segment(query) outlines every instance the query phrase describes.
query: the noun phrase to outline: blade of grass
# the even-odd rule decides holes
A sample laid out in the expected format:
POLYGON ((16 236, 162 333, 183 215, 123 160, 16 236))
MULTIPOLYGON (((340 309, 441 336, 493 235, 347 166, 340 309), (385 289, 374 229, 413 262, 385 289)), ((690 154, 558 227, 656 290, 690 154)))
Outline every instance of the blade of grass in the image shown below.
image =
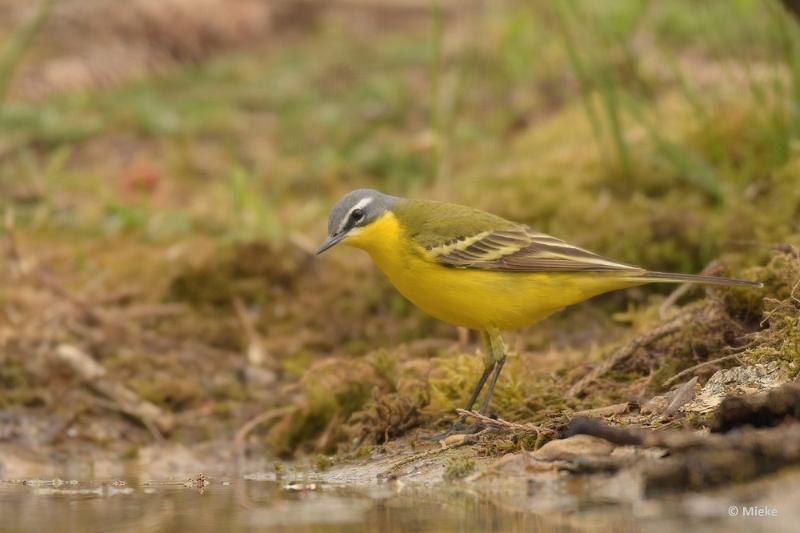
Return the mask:
POLYGON ((430 103, 431 107, 430 116, 430 128, 434 135, 433 159, 432 172, 434 179, 438 180, 444 169, 445 154, 446 150, 445 143, 445 124, 443 97, 444 51, 444 32, 445 28, 443 8, 440 1, 434 0, 432 4, 432 61, 430 69, 430 103))
POLYGON ((255 179, 252 173, 241 165, 235 165, 231 172, 231 183, 230 188, 233 211, 235 218, 233 232, 235 236, 245 240, 255 238, 277 239, 281 236, 282 230, 275 215, 274 210, 268 201, 256 186, 255 179))
POLYGON ((0 103, 5 101, 12 77, 24 54, 37 34, 42 28, 52 12, 57 0, 43 0, 34 14, 28 22, 20 27, 12 36, 0 61, 0 103))
MULTIPOLYGON (((602 122, 594 109, 592 98, 592 88, 596 88, 600 99, 618 164, 623 175, 630 177, 633 173, 633 164, 627 140, 624 131, 620 105, 621 85, 610 69, 596 56, 596 46, 587 46, 583 51, 589 58, 588 64, 583 62, 575 37, 569 26, 577 21, 580 27, 591 27, 589 21, 582 18, 579 10, 574 2, 557 3, 559 16, 563 29, 562 33, 569 58, 579 83, 583 102, 596 136, 598 131, 603 131, 602 122)), ((597 43, 603 50, 602 57, 610 56, 608 42, 597 43)), ((595 41, 602 41, 595 36, 595 41)))
POLYGON ((645 129, 650 140, 655 147, 656 155, 665 163, 671 167, 676 178, 700 189, 716 202, 725 201, 724 190, 718 175, 714 168, 698 154, 686 146, 666 138, 662 133, 657 124, 658 118, 653 112, 651 107, 643 105, 634 98, 627 98, 624 105, 634 120, 645 129))
POLYGON ((783 62, 788 67, 790 76, 789 96, 788 100, 789 112, 788 136, 793 140, 800 136, 800 28, 798 16, 788 12, 785 6, 782 6, 775 2, 769 2, 767 6, 772 21, 777 30, 783 62))
MULTIPOLYGON (((577 81, 582 104, 596 141, 601 153, 605 152, 604 133, 603 123, 592 99, 592 83, 591 76, 579 53, 577 43, 571 28, 571 14, 566 3, 558 2, 555 5, 558 24, 569 62, 577 81)), ((569 5, 574 11, 574 5, 569 5)))

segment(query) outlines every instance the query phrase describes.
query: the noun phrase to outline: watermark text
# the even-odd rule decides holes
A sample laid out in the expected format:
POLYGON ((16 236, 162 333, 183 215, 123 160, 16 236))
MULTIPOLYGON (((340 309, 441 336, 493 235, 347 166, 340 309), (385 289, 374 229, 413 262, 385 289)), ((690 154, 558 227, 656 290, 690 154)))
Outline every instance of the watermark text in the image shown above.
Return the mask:
POLYGON ((778 517, 778 511, 775 507, 763 506, 731 505, 728 509, 728 515, 732 517, 745 517, 768 518, 778 517))

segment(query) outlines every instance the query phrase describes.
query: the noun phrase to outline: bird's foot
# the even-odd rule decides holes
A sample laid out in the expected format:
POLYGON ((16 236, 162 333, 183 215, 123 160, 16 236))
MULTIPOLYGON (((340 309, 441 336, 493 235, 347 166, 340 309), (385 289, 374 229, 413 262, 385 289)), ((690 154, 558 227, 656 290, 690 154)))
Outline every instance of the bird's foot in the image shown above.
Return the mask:
POLYGON ((470 424, 466 424, 463 419, 459 419, 446 431, 430 435, 420 437, 421 440, 432 441, 441 441, 453 435, 470 435, 478 433, 485 428, 484 424, 477 422, 470 424))

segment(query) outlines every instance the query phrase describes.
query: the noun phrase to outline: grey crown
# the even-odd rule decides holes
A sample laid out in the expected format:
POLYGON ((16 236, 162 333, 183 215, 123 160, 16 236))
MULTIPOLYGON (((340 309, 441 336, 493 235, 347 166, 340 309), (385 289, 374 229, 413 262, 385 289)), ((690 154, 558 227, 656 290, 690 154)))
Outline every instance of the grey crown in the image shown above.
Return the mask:
POLYGON ((358 189, 348 193, 339 200, 332 209, 329 216, 328 227, 328 235, 333 235, 340 231, 356 226, 362 226, 370 223, 391 208, 398 198, 370 189, 358 189), (369 199, 361 208, 364 217, 356 223, 348 226, 349 222, 348 218, 351 214, 351 211, 363 201, 369 199))

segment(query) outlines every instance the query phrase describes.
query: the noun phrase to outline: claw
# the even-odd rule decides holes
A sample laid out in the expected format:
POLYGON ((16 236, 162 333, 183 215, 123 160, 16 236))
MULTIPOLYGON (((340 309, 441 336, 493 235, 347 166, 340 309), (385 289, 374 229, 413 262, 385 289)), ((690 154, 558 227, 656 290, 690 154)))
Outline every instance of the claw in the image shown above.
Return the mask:
POLYGON ((446 431, 431 435, 422 436, 419 440, 432 441, 441 441, 453 435, 463 434, 464 435, 469 435, 477 433, 484 428, 484 425, 480 423, 464 424, 463 419, 459 419, 446 431))

